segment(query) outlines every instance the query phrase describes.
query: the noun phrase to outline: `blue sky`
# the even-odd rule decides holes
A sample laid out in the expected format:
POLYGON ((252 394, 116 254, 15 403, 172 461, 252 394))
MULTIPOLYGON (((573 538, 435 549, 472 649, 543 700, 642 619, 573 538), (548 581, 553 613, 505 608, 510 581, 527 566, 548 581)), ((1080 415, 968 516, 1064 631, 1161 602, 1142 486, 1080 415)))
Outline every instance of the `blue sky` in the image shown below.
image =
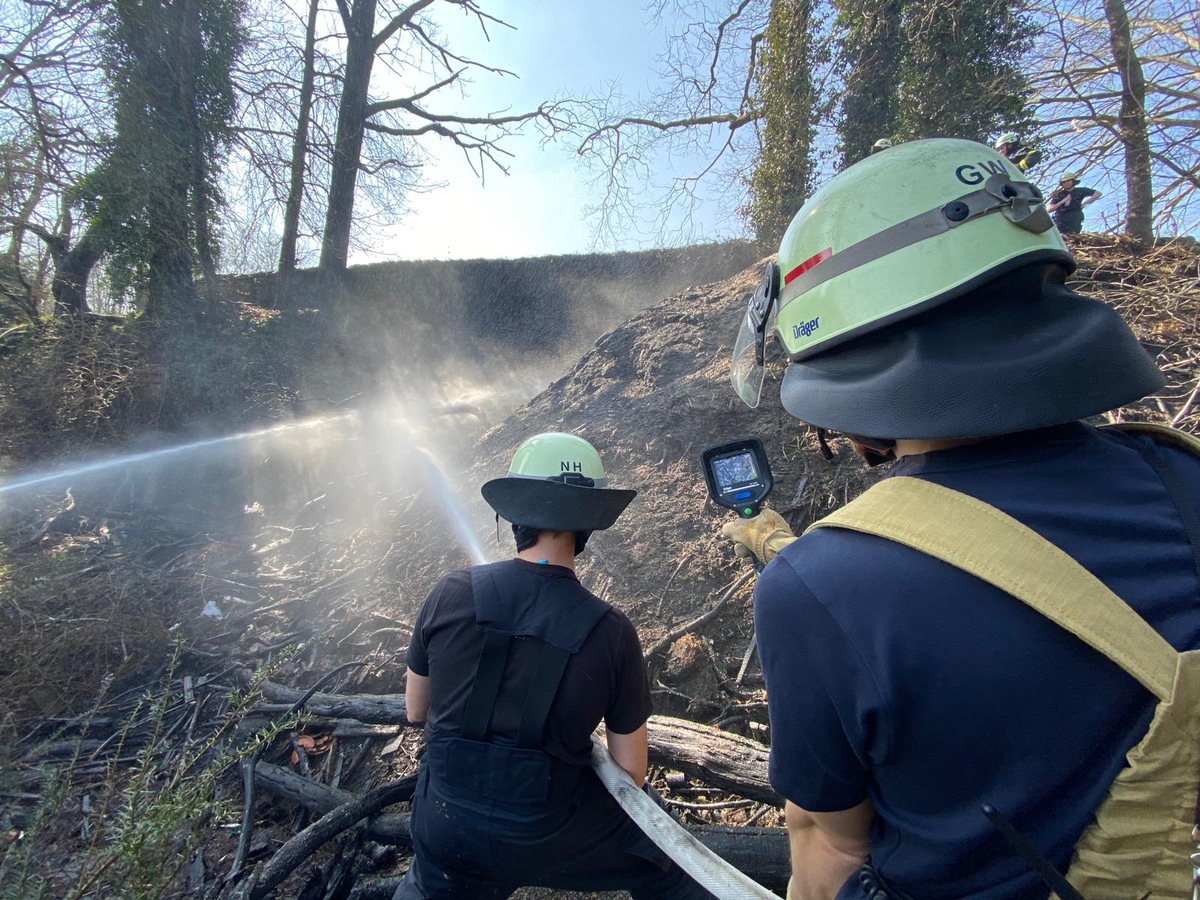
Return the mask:
MULTIPOLYGON (((446 186, 409 197, 412 211, 403 224, 387 229, 384 238, 371 240, 383 253, 353 258, 352 262, 368 262, 383 258, 435 259, 516 257, 589 252, 593 247, 593 228, 582 212, 596 198, 570 144, 539 146, 540 138, 534 134, 505 140, 503 146, 514 154, 508 176, 490 168, 483 185, 472 173, 460 151, 444 141, 429 145, 435 157, 427 168, 427 179, 446 186)), ((542 99, 597 90, 616 80, 625 96, 645 95, 658 78, 656 58, 663 49, 668 30, 649 19, 642 0, 555 0, 551 2, 496 0, 485 5, 486 10, 517 29, 491 28, 491 44, 486 43, 473 19, 447 18, 442 25, 454 51, 515 72, 520 79, 476 75, 464 106, 472 112, 534 108, 542 99)), ((699 224, 703 236, 718 238, 739 232, 742 224, 733 216, 722 214, 715 198, 703 206, 699 224)), ((670 241, 656 234, 626 234, 614 249, 637 249, 670 241)))

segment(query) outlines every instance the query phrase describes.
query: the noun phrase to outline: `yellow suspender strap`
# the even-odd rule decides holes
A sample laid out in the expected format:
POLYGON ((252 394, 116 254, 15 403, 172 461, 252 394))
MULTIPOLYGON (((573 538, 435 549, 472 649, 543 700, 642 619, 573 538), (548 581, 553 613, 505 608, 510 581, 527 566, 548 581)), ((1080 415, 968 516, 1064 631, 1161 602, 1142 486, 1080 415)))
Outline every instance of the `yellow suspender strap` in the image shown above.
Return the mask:
POLYGON ((1132 433, 1138 433, 1148 435, 1157 443, 1172 447, 1200 457, 1200 439, 1195 435, 1163 425, 1143 422, 1124 422, 1101 427, 1132 433))
POLYGON ((966 571, 1019 599, 1093 647, 1127 671, 1160 700, 1171 699, 1178 653, 1124 602, 1066 553, 1005 513, 977 499, 933 483, 909 477, 894 477, 882 480, 851 503, 809 527, 839 527, 882 537, 912 548, 966 571))

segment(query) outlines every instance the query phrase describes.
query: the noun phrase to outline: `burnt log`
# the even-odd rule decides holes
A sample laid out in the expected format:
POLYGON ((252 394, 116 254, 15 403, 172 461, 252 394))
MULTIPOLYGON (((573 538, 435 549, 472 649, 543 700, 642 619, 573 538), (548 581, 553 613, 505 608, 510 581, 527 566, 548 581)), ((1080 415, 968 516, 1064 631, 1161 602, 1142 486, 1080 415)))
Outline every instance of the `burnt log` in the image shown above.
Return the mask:
POLYGON ((400 781, 375 788, 331 810, 293 837, 277 851, 267 863, 255 871, 245 887, 246 900, 265 900, 280 883, 325 843, 384 807, 399 802, 411 800, 417 776, 411 776, 400 781))
MULTIPOLYGON (((782 828, 768 828, 704 825, 690 825, 687 829, 715 853, 759 883, 773 890, 785 888, 789 872, 789 860, 786 830, 782 828)), ((358 795, 312 781, 283 767, 260 763, 256 770, 256 785, 270 793, 290 799, 312 812, 325 816, 358 801, 358 795)), ((362 827, 364 836, 376 842, 411 850, 411 838, 408 813, 380 813, 367 818, 362 827)), ((382 879, 356 888, 355 897, 390 897, 399 879, 382 879)))
MULTIPOLYGON (((259 763, 255 770, 255 784, 268 793, 294 801, 305 809, 322 816, 357 799, 356 794, 309 779, 284 767, 266 763, 259 763)), ((379 813, 369 817, 364 826, 364 834, 369 840, 411 849, 411 839, 409 831, 409 816, 405 813, 379 813)))
MULTIPOLYGON (((687 829, 710 849, 752 879, 768 889, 781 893, 785 891, 790 872, 788 839, 784 828, 737 827, 694 825, 687 829)), ((360 880, 351 893, 350 900, 390 900, 401 879, 397 877, 360 880)))
POLYGON ((752 740, 711 727, 681 719, 652 715, 648 721, 649 763, 676 769, 714 788, 782 808, 783 800, 770 786, 767 775, 769 748, 752 740))
MULTIPOLYGON (((352 719, 365 723, 386 725, 409 724, 406 713, 405 699, 402 694, 351 694, 339 695, 315 691, 302 706, 305 711, 323 717, 342 719, 352 719)), ((294 704, 305 697, 306 691, 286 687, 263 679, 257 686, 258 690, 267 700, 285 704, 294 704)))

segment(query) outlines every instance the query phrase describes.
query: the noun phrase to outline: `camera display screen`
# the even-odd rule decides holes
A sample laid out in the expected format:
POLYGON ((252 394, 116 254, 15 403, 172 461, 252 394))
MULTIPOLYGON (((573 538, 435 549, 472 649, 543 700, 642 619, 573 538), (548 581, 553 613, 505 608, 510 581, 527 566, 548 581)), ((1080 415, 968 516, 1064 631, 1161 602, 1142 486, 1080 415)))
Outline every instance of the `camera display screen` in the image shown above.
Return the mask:
POLYGON ((736 486, 759 480, 759 473, 755 462, 754 455, 750 450, 729 456, 712 460, 712 469, 719 489, 723 494, 736 486))

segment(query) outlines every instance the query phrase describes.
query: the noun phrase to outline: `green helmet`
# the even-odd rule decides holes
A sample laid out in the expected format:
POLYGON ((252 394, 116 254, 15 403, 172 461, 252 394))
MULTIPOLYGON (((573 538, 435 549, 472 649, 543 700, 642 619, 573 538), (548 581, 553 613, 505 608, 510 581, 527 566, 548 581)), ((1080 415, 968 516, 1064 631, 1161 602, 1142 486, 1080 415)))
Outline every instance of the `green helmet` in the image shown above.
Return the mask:
POLYGON ((1020 139, 1018 134, 1014 132, 1008 132, 1001 135, 995 142, 994 147, 998 148, 1002 145, 1018 144, 1020 139))
POLYGON ((734 351, 734 388, 748 405, 756 406, 762 388, 764 339, 773 332, 791 361, 780 394, 787 411, 811 424, 855 434, 891 438, 977 437, 1068 421, 1108 409, 1149 393, 1158 374, 1119 316, 1106 306, 1039 283, 1022 283, 1021 303, 964 303, 943 305, 966 294, 972 297, 1007 274, 1034 268, 1062 282, 1075 263, 1045 209, 1040 192, 1013 163, 984 145, 964 140, 932 139, 905 143, 849 167, 816 192, 793 219, 782 240, 777 265, 772 263, 750 303, 734 351), (1103 356, 1118 344, 1138 357, 1131 383, 1112 391, 1113 380, 1103 368, 1103 356), (1078 385, 1081 405, 1055 399, 1024 415, 1038 389, 1057 398, 1070 385, 1078 385), (1093 364, 1075 358, 1074 352, 1101 352, 1093 364), (1021 388, 1004 400, 1005 385, 1021 388), (1083 371, 1094 384, 1077 384, 1083 371), (1055 297, 1038 307, 1033 298, 1055 297), (997 403, 1014 407, 998 412, 997 403))
POLYGON ((507 476, 486 482, 480 489, 484 498, 497 514, 512 523, 542 530, 566 532, 586 532, 610 528, 636 495, 636 491, 610 489, 600 456, 591 444, 579 436, 563 433, 545 433, 534 436, 522 443, 515 453, 507 476))

